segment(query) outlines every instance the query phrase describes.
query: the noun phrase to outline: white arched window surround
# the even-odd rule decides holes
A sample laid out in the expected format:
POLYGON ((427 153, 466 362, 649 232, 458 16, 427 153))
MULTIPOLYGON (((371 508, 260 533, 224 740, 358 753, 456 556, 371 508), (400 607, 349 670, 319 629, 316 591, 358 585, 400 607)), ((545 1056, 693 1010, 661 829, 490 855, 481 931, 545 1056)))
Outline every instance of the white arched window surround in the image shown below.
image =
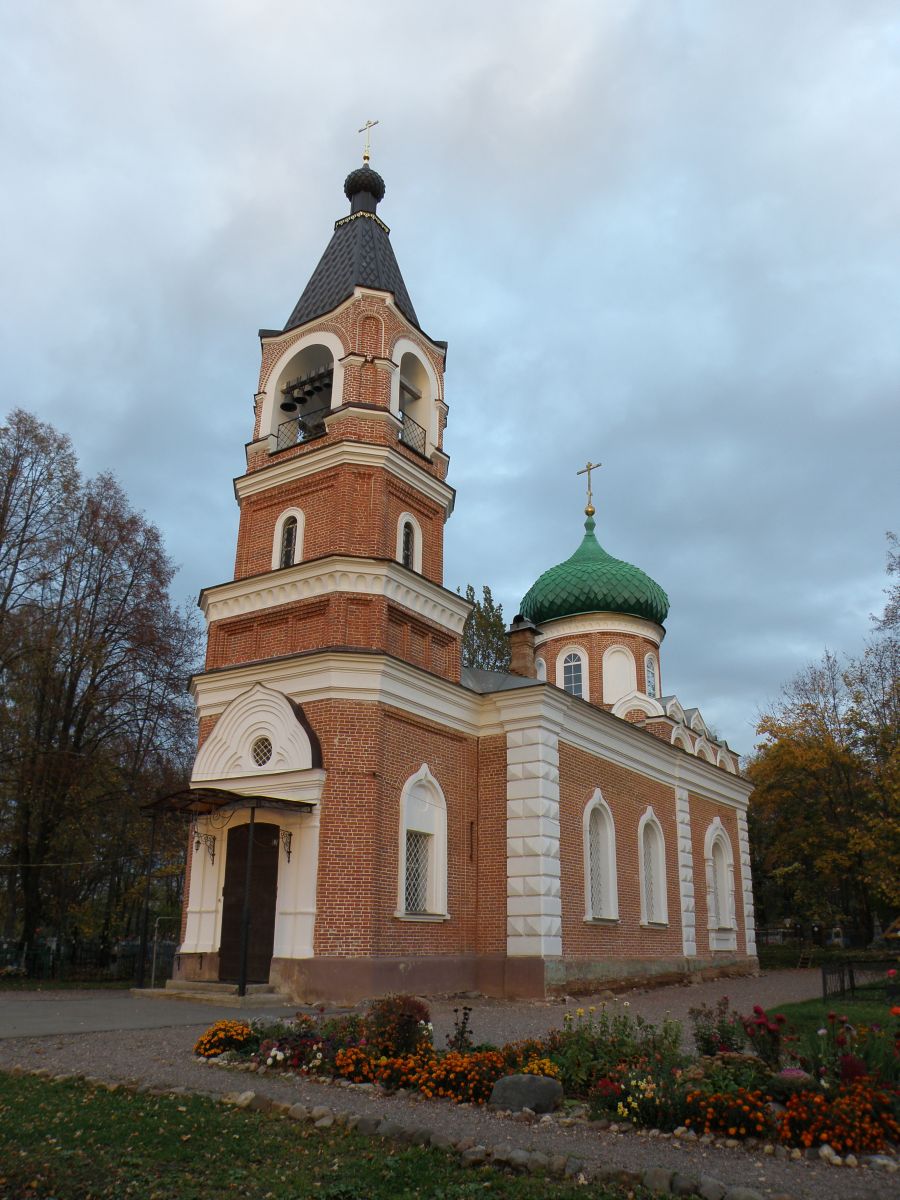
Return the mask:
POLYGON ((731 773, 737 773, 733 759, 730 754, 721 749, 718 751, 716 764, 731 773))
POLYGON ((661 692, 658 662, 656 656, 652 653, 648 653, 645 657, 644 662, 645 684, 645 693, 652 698, 657 698, 661 692))
POLYGON ((642 925, 668 925, 665 841, 661 825, 653 810, 649 805, 641 818, 638 827, 638 852, 640 895, 640 920, 642 925))
POLYGON ((672 732, 671 744, 680 746, 689 753, 693 753, 693 747, 689 734, 682 728, 675 727, 672 732))
POLYGON ((604 652, 602 662, 603 703, 613 705, 622 697, 637 691, 637 674, 634 656, 628 647, 619 644, 608 647, 604 652))
POLYGON ((411 525, 413 532, 413 558, 411 569, 420 574, 422 573, 422 560, 423 538, 421 527, 415 516, 408 512, 400 514, 397 525, 396 550, 395 558, 398 562, 403 563, 403 552, 404 528, 407 524, 411 525))
POLYGON ((556 686, 564 689, 564 667, 567 656, 572 655, 578 655, 581 661, 581 699, 590 700, 589 673, 589 661, 587 653, 582 645, 566 645, 559 651, 556 661, 556 686))
POLYGON ((294 550, 293 563, 299 563, 303 557, 303 545, 305 526, 305 515, 301 509, 293 507, 280 513, 275 525, 272 549, 272 569, 277 571, 281 566, 281 560, 282 540, 285 524, 291 516, 297 520, 296 538, 294 550))
POLYGON ((731 840, 720 818, 716 816, 707 829, 704 844, 704 853, 707 894, 707 923, 711 950, 736 950, 736 933, 737 927, 735 903, 734 858, 731 840))
POLYGON ((714 765, 716 762, 716 758, 714 749, 710 743, 702 736, 697 741, 694 748, 694 752, 697 757, 714 765))
POLYGON ((415 357, 427 376, 430 394, 428 398, 428 421, 419 423, 424 425, 426 432, 426 457, 438 446, 438 403, 442 398, 437 376, 429 358, 415 342, 408 338, 400 338, 391 349, 391 359, 399 366, 392 372, 390 400, 390 411, 396 416, 400 416, 400 370, 399 365, 404 355, 409 354, 415 357))
POLYGON ((611 810, 598 787, 583 811, 583 843, 585 898, 585 921, 618 919, 618 904, 615 826, 611 810))
POLYGON ((535 664, 536 677, 540 682, 545 682, 547 678, 547 671, 545 659, 541 657, 536 657, 535 664))
POLYGON ((425 763, 406 782, 401 790, 398 856, 397 918, 425 921, 447 919, 447 808, 443 791, 425 763), (408 871, 421 871, 424 865, 425 876, 423 888, 424 908, 407 911, 408 871), (416 845, 417 864, 407 862, 407 848, 416 845))
POLYGON ((331 408, 339 407, 342 402, 344 370, 342 359, 347 355, 347 349, 337 335, 327 331, 319 330, 308 334, 289 345, 276 361, 268 375, 263 393, 263 402, 260 423, 260 437, 276 433, 281 422, 290 418, 280 410, 281 397, 278 391, 279 382, 286 367, 292 359, 311 346, 322 345, 332 354, 334 371, 331 408))

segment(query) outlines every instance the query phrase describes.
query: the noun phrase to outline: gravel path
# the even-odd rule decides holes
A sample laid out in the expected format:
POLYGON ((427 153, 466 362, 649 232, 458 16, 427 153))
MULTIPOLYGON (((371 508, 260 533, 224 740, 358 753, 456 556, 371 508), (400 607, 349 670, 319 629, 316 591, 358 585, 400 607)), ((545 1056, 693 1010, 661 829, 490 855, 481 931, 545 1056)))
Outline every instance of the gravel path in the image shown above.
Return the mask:
MULTIPOLYGON (((181 1088, 216 1095, 250 1088, 275 1100, 326 1105, 335 1110, 389 1117, 405 1125, 439 1130, 452 1139, 472 1138, 485 1146, 500 1143, 551 1154, 567 1154, 592 1165, 618 1166, 635 1172, 653 1166, 712 1176, 728 1184, 750 1186, 768 1195, 787 1194, 800 1200, 894 1200, 900 1196, 900 1176, 867 1170, 834 1168, 816 1161, 782 1162, 753 1151, 707 1147, 635 1133, 617 1134, 577 1125, 568 1127, 531 1125, 485 1110, 403 1096, 359 1093, 337 1085, 246 1074, 198 1062, 191 1055, 192 1044, 206 1025, 180 1025, 163 1028, 70 1034, 0 1041, 0 1068, 18 1066, 84 1074, 107 1080, 138 1080, 152 1087, 181 1088)), ((500 1041, 540 1032, 559 1025, 563 1011, 577 1005, 496 1003, 472 999, 475 1037, 500 1041)), ((728 981, 728 993, 738 1007, 807 998, 816 994, 816 972, 778 972, 752 980, 728 981)), ((630 1010, 654 1019, 669 1009, 677 1017, 702 999, 715 1000, 724 990, 721 982, 688 988, 671 988, 629 995, 630 1010)), ((452 1007, 461 1001, 435 1003, 436 1035, 452 1020, 452 1007)), ((590 1002, 579 998, 577 1007, 590 1002)))

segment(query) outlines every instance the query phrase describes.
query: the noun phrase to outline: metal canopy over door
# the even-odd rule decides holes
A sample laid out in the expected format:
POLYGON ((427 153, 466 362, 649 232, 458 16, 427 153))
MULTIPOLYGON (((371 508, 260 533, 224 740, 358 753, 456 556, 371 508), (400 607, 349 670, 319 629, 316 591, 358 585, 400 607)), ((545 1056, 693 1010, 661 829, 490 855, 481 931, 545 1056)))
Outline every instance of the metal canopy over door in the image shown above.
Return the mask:
POLYGON ((224 981, 235 981, 241 978, 241 936, 246 897, 249 907, 246 943, 246 980, 250 982, 268 982, 274 941, 279 844, 279 825, 257 821, 235 827, 228 831, 220 947, 219 978, 224 981), (250 864, 249 887, 246 887, 248 860, 250 864), (248 842, 252 833, 252 849, 248 842))

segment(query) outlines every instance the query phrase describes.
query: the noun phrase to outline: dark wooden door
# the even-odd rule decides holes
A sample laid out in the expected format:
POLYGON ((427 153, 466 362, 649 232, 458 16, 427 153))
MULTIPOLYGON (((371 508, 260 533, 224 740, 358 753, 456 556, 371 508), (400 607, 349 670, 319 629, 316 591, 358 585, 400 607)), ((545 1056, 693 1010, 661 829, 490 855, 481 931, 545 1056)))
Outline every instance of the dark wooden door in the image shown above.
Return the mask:
MULTIPOLYGON (((247 982, 268 982, 274 939, 279 842, 279 826, 257 821, 254 828, 252 871, 249 890, 250 912, 247 963, 247 982)), ((219 978, 223 981, 238 981, 240 973, 241 922, 244 904, 249 824, 243 824, 228 831, 226 855, 219 970, 219 978)))

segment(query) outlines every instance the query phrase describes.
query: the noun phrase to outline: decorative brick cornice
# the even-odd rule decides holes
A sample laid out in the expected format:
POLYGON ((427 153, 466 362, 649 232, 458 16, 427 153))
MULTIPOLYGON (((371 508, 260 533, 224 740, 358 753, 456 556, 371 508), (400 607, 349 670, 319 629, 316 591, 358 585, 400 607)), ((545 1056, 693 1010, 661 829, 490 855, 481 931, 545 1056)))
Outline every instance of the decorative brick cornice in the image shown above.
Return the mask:
POLYGON ((334 443, 309 451, 302 455, 269 465, 234 479, 235 495, 239 502, 248 496, 257 494, 335 467, 346 465, 383 469, 422 493, 445 510, 448 516, 452 512, 455 495, 454 489, 421 468, 392 447, 370 443, 346 441, 334 443))
POLYGON ((350 593, 369 596, 382 596, 427 620, 460 635, 471 607, 467 600, 390 560, 335 555, 300 563, 290 567, 240 579, 202 590, 199 603, 208 623, 324 596, 330 593, 350 593))

